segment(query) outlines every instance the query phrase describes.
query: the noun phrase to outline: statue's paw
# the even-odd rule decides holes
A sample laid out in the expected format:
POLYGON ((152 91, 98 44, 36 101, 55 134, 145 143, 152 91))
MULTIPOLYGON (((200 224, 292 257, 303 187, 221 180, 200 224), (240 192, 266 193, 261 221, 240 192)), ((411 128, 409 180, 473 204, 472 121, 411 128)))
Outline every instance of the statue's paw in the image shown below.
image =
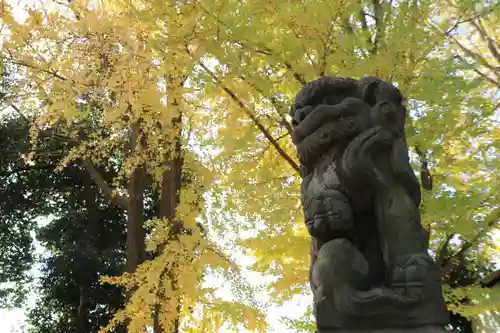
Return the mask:
POLYGON ((351 177, 361 177, 369 179, 376 177, 379 172, 373 165, 372 160, 372 154, 378 151, 383 147, 387 148, 392 146, 394 139, 390 132, 380 126, 376 126, 365 131, 356 137, 348 146, 343 153, 341 165, 346 174, 351 177))
POLYGON ((417 286, 423 284, 428 277, 429 272, 429 268, 433 265, 432 259, 426 254, 415 254, 407 257, 395 266, 391 279, 393 284, 406 284, 404 285, 414 284, 417 286))
POLYGON ((326 290, 332 290, 343 286, 346 287, 348 286, 357 289, 362 289, 366 287, 366 278, 369 272, 369 267, 368 263, 364 257, 354 245, 345 239, 334 239, 322 245, 318 252, 316 262, 313 268, 312 277, 313 282, 319 286, 324 285, 326 290))

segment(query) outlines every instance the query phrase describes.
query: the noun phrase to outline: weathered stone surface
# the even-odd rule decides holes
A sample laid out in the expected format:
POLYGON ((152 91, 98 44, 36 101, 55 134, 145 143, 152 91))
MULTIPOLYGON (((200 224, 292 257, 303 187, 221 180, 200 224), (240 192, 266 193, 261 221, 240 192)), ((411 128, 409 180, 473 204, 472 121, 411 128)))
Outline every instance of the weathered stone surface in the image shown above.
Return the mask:
POLYGON ((426 236, 419 219, 420 186, 410 166, 404 128, 406 113, 401 92, 392 85, 375 78, 364 78, 358 81, 351 79, 325 77, 307 84, 297 96, 291 110, 293 132, 292 139, 297 148, 303 178, 301 192, 306 224, 312 240, 310 280, 314 296, 314 309, 317 326, 321 333, 332 329, 382 329, 402 327, 411 327, 427 325, 444 326, 448 320, 448 314, 441 293, 439 270, 427 252, 426 236))

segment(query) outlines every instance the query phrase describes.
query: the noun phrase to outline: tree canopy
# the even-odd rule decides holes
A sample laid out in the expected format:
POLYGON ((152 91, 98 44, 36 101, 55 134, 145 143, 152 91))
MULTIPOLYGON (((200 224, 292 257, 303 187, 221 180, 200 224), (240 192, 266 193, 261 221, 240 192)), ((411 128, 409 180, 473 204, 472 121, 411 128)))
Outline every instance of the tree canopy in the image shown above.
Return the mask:
MULTIPOLYGON (((119 322, 127 323, 129 332, 139 332, 146 324, 167 332, 216 330, 228 324, 262 332, 266 330, 265 308, 253 298, 254 289, 237 273, 242 269, 230 251, 242 251, 255 258, 249 269, 273 277, 267 287, 271 303, 280 304, 308 291, 309 239, 304 227, 299 198, 300 173, 291 140, 287 113, 294 95, 306 81, 325 75, 360 77, 368 74, 395 83, 407 98, 409 117, 406 125, 412 161, 426 191, 422 205, 423 223, 430 232, 430 249, 441 268, 445 292, 451 310, 469 317, 495 305, 487 302, 477 282, 485 272, 495 248, 489 236, 491 231, 499 228, 498 173, 498 50, 498 5, 472 0, 434 1, 324 1, 235 1, 231 0, 189 1, 79 1, 47 1, 29 6, 24 20, 16 16, 12 6, 2 3, 2 73, 9 73, 4 103, 31 126, 31 153, 22 156, 24 163, 40 165, 40 153, 47 138, 56 138, 66 149, 54 159, 58 173, 76 168, 92 181, 95 198, 123 214, 126 233, 124 274, 101 281, 125 287, 128 305, 113 318, 108 328, 119 322), (207 274, 227 277, 237 289, 232 300, 222 300, 206 282, 207 274), (466 269, 476 272, 474 284, 454 283, 457 272, 466 269)), ((24 219, 32 223, 32 218, 9 215, 14 220, 5 237, 24 219)), ((16 256, 26 264, 10 275, 20 277, 32 259, 16 256)), ((23 245, 23 256, 30 252, 28 239, 9 240, 23 245)), ((84 197, 60 199, 82 206, 84 197)), ((101 225, 112 224, 111 219, 99 221, 101 225)), ((55 225, 62 229, 65 217, 55 225)))

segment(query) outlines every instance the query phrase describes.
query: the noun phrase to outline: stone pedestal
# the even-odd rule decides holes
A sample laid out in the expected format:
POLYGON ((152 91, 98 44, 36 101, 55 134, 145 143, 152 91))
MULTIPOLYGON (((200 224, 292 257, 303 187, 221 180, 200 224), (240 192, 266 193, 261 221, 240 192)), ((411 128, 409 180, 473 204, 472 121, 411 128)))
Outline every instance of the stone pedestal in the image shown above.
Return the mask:
POLYGON ((324 330, 319 330, 315 333, 451 333, 442 327, 436 326, 422 326, 424 327, 402 328, 380 329, 372 329, 360 330, 352 329, 324 330))

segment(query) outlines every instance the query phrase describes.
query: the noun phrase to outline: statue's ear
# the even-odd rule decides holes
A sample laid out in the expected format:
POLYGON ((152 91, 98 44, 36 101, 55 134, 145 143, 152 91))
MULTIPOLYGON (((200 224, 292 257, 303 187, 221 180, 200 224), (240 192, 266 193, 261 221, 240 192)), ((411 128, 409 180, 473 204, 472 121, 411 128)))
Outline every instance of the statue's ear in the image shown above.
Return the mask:
POLYGON ((379 79, 374 77, 364 77, 359 80, 358 79, 358 83, 360 94, 362 99, 371 106, 374 106, 377 102, 377 100, 376 91, 380 83, 382 83, 383 82, 379 79))

